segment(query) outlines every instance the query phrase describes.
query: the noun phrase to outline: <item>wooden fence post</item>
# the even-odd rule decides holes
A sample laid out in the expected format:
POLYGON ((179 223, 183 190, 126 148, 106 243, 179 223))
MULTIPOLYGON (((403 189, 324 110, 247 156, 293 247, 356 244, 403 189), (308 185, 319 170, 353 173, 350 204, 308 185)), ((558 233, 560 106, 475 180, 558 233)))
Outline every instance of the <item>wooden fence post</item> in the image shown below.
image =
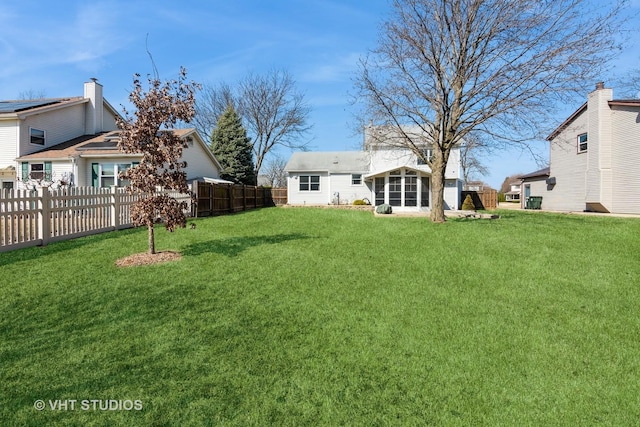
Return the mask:
POLYGON ((243 208, 243 212, 247 210, 247 203, 246 190, 246 186, 244 183, 242 186, 243 208))
POLYGON ((120 225, 120 220, 119 216, 120 210, 120 204, 119 195, 117 191, 117 187, 115 185, 110 187, 110 207, 111 225, 116 231, 120 225))
POLYGON ((192 193, 191 208, 191 213, 192 217, 198 217, 198 196, 199 186, 198 181, 194 180, 191 184, 190 189, 192 193), (195 207, 194 205, 195 202, 195 207))
POLYGON ((38 236, 42 241, 42 245, 45 246, 50 239, 50 206, 49 188, 41 187, 37 189, 38 200, 37 204, 38 208, 38 236))
POLYGON ((227 187, 228 191, 229 203, 229 212, 232 213, 234 212, 234 185, 232 184, 228 184, 227 187))

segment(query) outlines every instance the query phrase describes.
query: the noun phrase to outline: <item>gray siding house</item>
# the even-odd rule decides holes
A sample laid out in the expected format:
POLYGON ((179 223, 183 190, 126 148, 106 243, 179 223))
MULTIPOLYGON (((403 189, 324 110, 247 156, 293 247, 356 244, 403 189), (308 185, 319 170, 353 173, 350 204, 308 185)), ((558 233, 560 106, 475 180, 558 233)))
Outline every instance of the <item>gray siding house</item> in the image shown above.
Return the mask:
MULTIPOLYGON (((557 211, 590 211, 640 214, 640 119, 640 99, 613 99, 613 89, 603 87, 604 83, 598 83, 595 90, 588 95, 587 101, 546 138, 550 143, 550 164, 549 177, 545 180, 546 188, 534 191, 543 197, 542 209, 557 211)), ((529 183, 533 192, 533 183, 529 183)))
POLYGON ((521 193, 520 202, 521 208, 525 209, 527 201, 531 196, 535 197, 542 196, 544 204, 544 195, 550 187, 547 183, 549 176, 550 167, 546 167, 537 171, 522 175, 518 178, 521 180, 521 193))

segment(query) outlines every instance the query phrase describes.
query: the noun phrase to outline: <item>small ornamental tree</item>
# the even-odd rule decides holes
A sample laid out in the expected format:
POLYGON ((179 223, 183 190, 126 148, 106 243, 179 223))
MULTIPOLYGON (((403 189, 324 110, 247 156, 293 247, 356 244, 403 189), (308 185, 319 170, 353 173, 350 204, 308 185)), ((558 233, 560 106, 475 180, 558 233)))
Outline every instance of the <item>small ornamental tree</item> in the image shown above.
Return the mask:
POLYGON ((183 227, 187 224, 184 211, 187 206, 186 202, 179 202, 166 194, 158 193, 158 189, 173 190, 183 193, 189 193, 185 172, 186 162, 179 160, 187 143, 172 131, 178 122, 190 122, 194 115, 194 93, 200 86, 194 82, 186 82, 186 70, 181 67, 178 79, 161 82, 158 77, 148 79, 148 90, 144 92, 139 73, 134 76, 134 88, 128 97, 136 109, 132 115, 123 107, 124 118, 116 120, 120 131, 119 148, 126 153, 143 154, 140 163, 123 173, 121 177, 129 180, 128 192, 140 196, 131 209, 132 220, 136 226, 146 225, 148 229, 149 254, 155 254, 154 225, 158 217, 163 219, 167 230, 172 231, 177 227, 183 227))
POLYGON ((247 131, 243 126, 240 118, 233 106, 229 104, 223 114, 219 117, 216 128, 212 131, 211 138, 211 149, 216 158, 222 166, 221 178, 242 184, 251 185, 256 185, 256 179, 251 140, 247 135, 247 131))
POLYGON ((463 202, 462 206, 462 210, 475 210, 475 206, 473 202, 472 198, 470 194, 467 194, 463 202))

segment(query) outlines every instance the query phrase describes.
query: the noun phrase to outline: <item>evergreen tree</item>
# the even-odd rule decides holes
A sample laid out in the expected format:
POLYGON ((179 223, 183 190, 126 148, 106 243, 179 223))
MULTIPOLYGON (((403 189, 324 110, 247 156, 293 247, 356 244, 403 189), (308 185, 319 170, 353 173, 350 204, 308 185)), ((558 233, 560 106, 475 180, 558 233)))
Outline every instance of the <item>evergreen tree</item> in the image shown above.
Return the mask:
POLYGON ((210 148, 222 167, 221 178, 243 184, 252 185, 256 185, 256 178, 252 153, 251 139, 247 135, 247 131, 243 126, 240 118, 232 105, 228 105, 227 108, 218 120, 217 126, 213 131, 211 137, 211 144, 210 148))

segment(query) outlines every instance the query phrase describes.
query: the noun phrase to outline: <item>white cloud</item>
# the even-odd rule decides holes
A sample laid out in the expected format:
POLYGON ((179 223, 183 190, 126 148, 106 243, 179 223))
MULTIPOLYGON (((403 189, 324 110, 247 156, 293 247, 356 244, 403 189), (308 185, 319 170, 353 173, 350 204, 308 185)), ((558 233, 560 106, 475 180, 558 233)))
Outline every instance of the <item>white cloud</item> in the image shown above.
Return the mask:
MULTIPOLYGON (((103 64, 102 59, 120 49, 127 39, 125 30, 119 26, 123 23, 118 11, 122 9, 110 3, 102 3, 81 4, 77 9, 63 7, 64 13, 54 12, 45 8, 29 8, 29 3, 25 4, 25 8, 20 10, 0 10, 2 17, 0 35, 0 47, 5 65, 0 71, 0 77, 6 78, 37 70, 46 70, 53 66, 68 64, 72 64, 84 69, 96 70, 103 64), (38 25, 23 25, 29 19, 38 23, 38 25)), ((56 7, 55 3, 50 3, 50 7, 56 7)))
POLYGON ((362 54, 356 53, 349 53, 339 57, 327 58, 320 58, 321 63, 310 64, 302 73, 301 77, 301 81, 313 83, 320 83, 343 82, 349 80, 352 76, 356 69, 358 60, 362 54))

